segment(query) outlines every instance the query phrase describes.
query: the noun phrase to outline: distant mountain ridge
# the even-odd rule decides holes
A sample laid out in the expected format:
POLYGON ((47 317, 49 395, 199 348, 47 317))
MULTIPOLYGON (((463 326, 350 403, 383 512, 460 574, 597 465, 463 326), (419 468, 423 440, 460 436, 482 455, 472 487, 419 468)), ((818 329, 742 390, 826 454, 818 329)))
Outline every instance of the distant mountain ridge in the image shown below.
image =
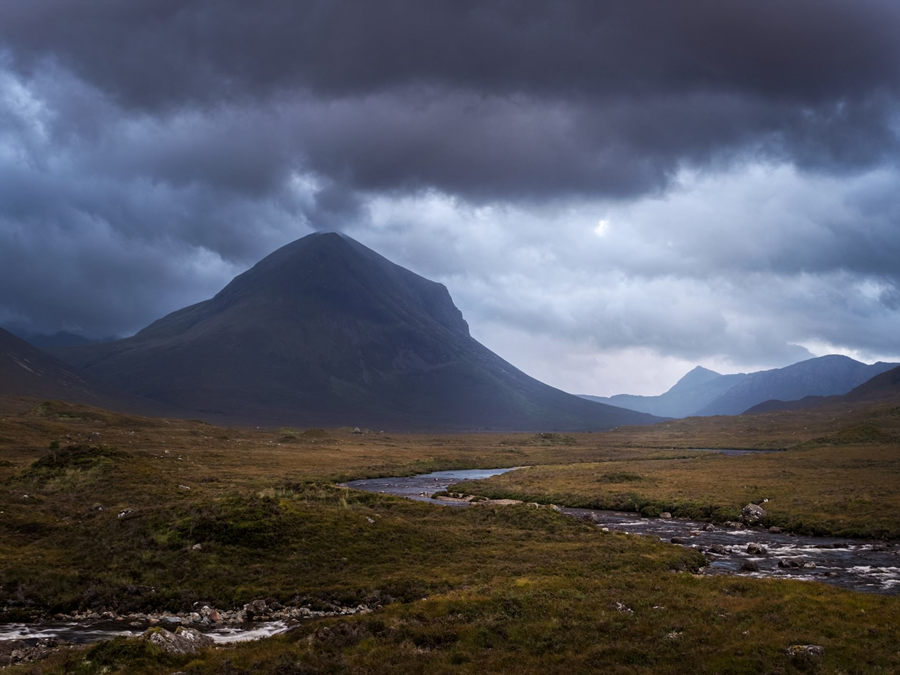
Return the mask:
POLYGON ((900 399, 900 365, 879 374, 845 394, 828 396, 808 396, 795 401, 767 400, 747 410, 747 414, 755 414, 780 411, 804 410, 832 404, 849 404, 859 402, 868 402, 884 400, 895 400, 900 399))
POLYGON ((806 360, 786 367, 749 373, 723 375, 698 366, 685 375, 668 391, 658 396, 617 395, 610 397, 585 397, 592 400, 660 416, 677 417, 723 415, 737 415, 768 400, 793 401, 809 396, 826 396, 843 394, 899 364, 880 362, 868 365, 842 355, 828 355, 806 360))
POLYGON ((56 350, 57 354, 104 382, 209 420, 258 424, 355 425, 379 428, 587 430, 657 421, 646 414, 585 401, 529 377, 474 340, 446 288, 397 265, 346 236, 334 233, 315 233, 282 247, 236 278, 212 298, 169 314, 128 339, 56 350))

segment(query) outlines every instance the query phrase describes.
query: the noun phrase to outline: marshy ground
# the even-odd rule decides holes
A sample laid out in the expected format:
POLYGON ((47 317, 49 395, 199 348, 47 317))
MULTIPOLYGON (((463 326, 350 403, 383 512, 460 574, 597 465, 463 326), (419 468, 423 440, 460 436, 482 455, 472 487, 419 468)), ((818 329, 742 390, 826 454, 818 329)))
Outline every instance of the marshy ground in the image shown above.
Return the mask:
POLYGON ((35 619, 78 610, 126 612, 183 611, 203 602, 226 610, 254 600, 317 608, 364 603, 375 611, 355 616, 305 621, 286 635, 177 657, 139 640, 117 640, 54 653, 40 662, 13 667, 12 672, 346 672, 798 672, 897 672, 899 598, 851 592, 816 583, 694 575, 705 560, 696 551, 635 536, 607 532, 548 509, 523 505, 456 510, 334 486, 335 481, 454 468, 533 466, 477 484, 483 494, 525 497, 528 501, 660 511, 718 521, 736 517, 745 502, 766 497, 771 524, 800 531, 893 539, 900 535, 900 407, 885 405, 858 410, 691 420, 591 434, 354 434, 351 429, 226 429, 195 422, 134 417, 65 404, 7 398, 0 420, 0 602, 5 621, 35 619), (786 452, 735 457, 690 454, 695 447, 783 448, 786 452), (787 654, 795 643, 822 646, 822 656, 787 654))

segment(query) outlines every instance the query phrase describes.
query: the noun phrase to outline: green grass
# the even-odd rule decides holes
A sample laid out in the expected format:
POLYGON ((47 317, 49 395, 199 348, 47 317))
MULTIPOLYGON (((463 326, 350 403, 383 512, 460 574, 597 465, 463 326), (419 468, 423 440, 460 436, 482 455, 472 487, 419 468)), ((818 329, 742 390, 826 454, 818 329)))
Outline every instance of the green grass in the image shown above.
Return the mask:
POLYGON ((534 672, 897 672, 900 599, 845 591, 816 583, 697 576, 700 554, 648 538, 609 533, 546 508, 528 506, 447 508, 335 487, 332 480, 455 468, 531 466, 478 484, 482 492, 545 502, 617 506, 715 519, 731 518, 746 501, 767 496, 772 521, 796 529, 896 534, 898 414, 867 410, 817 417, 682 421, 643 430, 622 429, 608 434, 353 435, 350 430, 227 430, 195 422, 138 418, 62 404, 13 401, 0 417, 0 606, 4 621, 78 609, 182 610, 201 600, 226 610, 257 598, 321 607, 366 603, 378 608, 368 615, 309 621, 284 636, 183 657, 166 656, 135 640, 115 640, 87 648, 61 651, 38 663, 10 669, 14 673, 107 673, 534 672), (792 447, 787 453, 743 457, 695 456, 685 447, 792 447), (821 663, 792 660, 784 651, 793 643, 823 645, 821 663))
POLYGON ((798 533, 873 538, 899 538, 900 530, 900 444, 880 443, 814 446, 808 442, 801 447, 778 453, 734 456, 702 454, 680 459, 652 458, 530 467, 479 481, 471 481, 452 486, 452 490, 496 499, 509 498, 579 507, 635 511, 651 517, 667 510, 676 516, 720 522, 738 519, 743 505, 767 498, 765 523, 798 533))

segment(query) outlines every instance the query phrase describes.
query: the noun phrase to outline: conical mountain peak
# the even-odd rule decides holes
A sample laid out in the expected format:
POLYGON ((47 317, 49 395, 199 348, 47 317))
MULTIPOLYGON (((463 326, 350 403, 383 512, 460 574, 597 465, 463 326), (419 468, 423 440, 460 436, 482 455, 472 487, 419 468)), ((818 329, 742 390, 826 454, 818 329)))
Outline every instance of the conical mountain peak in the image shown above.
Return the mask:
POLYGON ((584 401, 529 378, 470 337, 467 324, 444 286, 395 264, 346 235, 316 232, 278 249, 232 281, 213 298, 165 316, 127 340, 70 349, 67 358, 117 386, 209 419, 258 423, 333 425, 340 424, 403 428, 532 429, 592 429, 655 421, 649 416, 584 401))
POLYGON ((279 249, 233 280, 212 300, 213 304, 223 306, 250 300, 255 303, 262 301, 290 307, 294 312, 309 313, 328 311, 367 316, 375 320, 389 321, 400 316, 405 320, 429 318, 448 330, 468 336, 468 326, 443 285, 424 278, 392 262, 346 235, 330 232, 310 234, 279 249))
POLYGON ((669 391, 676 391, 686 388, 691 388, 703 385, 722 376, 716 372, 698 365, 682 377, 669 391))

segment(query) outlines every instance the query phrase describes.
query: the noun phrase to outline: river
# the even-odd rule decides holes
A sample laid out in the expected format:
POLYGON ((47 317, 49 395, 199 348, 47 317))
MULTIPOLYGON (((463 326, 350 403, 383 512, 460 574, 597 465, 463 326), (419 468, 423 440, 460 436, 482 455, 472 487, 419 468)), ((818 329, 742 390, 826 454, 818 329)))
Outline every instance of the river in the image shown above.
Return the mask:
MULTIPOLYGON (((858 591, 892 595, 900 595, 900 547, 897 542, 867 541, 845 538, 805 536, 771 532, 765 528, 730 527, 676 518, 645 518, 633 513, 586 509, 562 508, 563 513, 594 522, 598 527, 652 537, 701 550, 709 560, 705 574, 732 574, 750 577, 769 577, 819 581, 858 591)), ((432 500, 432 495, 458 482, 485 478, 512 470, 504 468, 434 472, 415 476, 357 480, 343 484, 355 489, 403 496, 444 505, 467 506, 466 502, 432 500)), ((752 451, 735 450, 724 454, 741 454, 752 451)))
MULTIPOLYGON (((900 595, 900 546, 895 542, 864 541, 841 538, 801 536, 771 532, 763 528, 728 527, 676 518, 645 518, 633 513, 586 509, 562 508, 563 513, 590 521, 598 527, 661 539, 701 550, 710 562, 703 573, 820 581, 852 590, 890 595, 900 595)), ((513 470, 509 468, 442 471, 412 476, 355 480, 342 485, 353 489, 395 495, 445 506, 469 506, 468 502, 434 500, 431 495, 461 481, 481 479, 513 470)), ((52 638, 70 643, 91 642, 120 635, 133 636, 141 634, 147 625, 131 625, 121 622, 82 621, 39 624, 0 624, 0 640, 34 640, 52 638)), ((257 639, 276 634, 290 628, 283 620, 255 624, 223 626, 204 630, 217 644, 257 639)))

